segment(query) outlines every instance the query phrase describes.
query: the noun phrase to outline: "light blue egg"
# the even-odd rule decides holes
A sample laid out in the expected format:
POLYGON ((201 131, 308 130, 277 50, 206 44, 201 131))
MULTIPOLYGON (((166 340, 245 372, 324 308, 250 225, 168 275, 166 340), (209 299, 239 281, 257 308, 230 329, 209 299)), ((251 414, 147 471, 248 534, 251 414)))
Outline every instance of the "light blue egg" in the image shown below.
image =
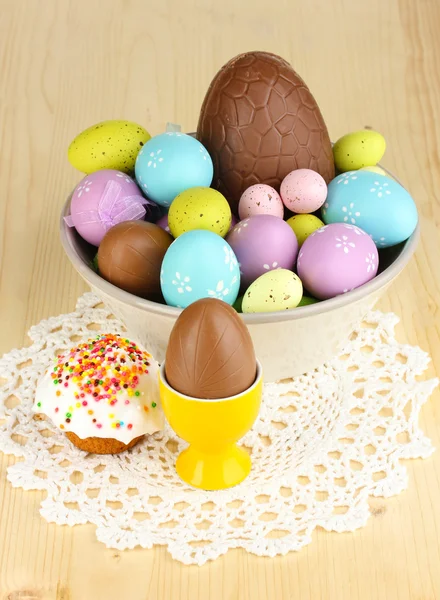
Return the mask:
POLYGON ((161 271, 161 287, 163 295, 167 304, 181 308, 185 308, 199 299, 209 297, 221 299, 232 306, 238 295, 240 284, 240 274, 239 265, 233 250, 225 240, 215 233, 205 230, 194 230, 183 234, 176 239, 168 249, 163 260, 161 271))
POLYGON ((379 249, 392 246, 404 241, 413 233, 417 225, 418 219, 417 208, 411 196, 401 185, 391 178, 376 173, 365 171, 350 171, 340 175, 330 182, 326 201, 322 209, 323 220, 327 223, 345 223, 358 226, 370 235, 379 249))
POLYGON ((199 186, 210 187, 213 176, 213 165, 211 157, 203 145, 193 137, 179 132, 166 132, 150 139, 143 147, 139 153, 135 165, 135 174, 137 182, 148 198, 165 207, 169 207, 176 196, 186 189, 199 186))

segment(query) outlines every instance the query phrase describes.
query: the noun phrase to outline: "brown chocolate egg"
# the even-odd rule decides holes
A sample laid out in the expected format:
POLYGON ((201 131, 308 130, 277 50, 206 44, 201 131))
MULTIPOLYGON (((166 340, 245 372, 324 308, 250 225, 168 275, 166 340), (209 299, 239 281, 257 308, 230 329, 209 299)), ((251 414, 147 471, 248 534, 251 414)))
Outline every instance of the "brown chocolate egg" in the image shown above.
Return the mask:
POLYGON ((196 398, 211 399, 227 398, 239 394, 247 389, 254 383, 256 376, 256 359, 251 336, 243 321, 231 306, 220 300, 210 298, 196 301, 185 309, 178 318, 171 333, 166 355, 165 372, 167 380, 171 387, 183 394, 196 398))
POLYGON ((98 264, 99 274, 109 282, 126 291, 146 299, 157 300, 161 298, 160 271, 163 258, 173 239, 167 232, 160 227, 151 223, 142 221, 127 221, 118 224, 110 229, 104 236, 98 250, 98 264))
POLYGON ((249 52, 233 58, 217 73, 208 90, 202 107, 196 135, 211 155, 214 166, 214 178, 211 186, 220 191, 229 201, 233 212, 237 215, 237 206, 242 193, 252 185, 262 183, 270 185, 278 191, 283 178, 294 169, 307 168, 318 171, 327 183, 335 176, 334 162, 331 144, 327 129, 317 103, 305 83, 284 59, 266 52, 249 52))

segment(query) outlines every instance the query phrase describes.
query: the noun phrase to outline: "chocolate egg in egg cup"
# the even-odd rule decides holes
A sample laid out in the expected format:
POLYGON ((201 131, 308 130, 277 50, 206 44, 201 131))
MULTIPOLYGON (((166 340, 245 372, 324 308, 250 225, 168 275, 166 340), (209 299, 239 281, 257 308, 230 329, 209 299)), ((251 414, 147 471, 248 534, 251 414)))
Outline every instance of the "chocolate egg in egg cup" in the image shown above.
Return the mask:
POLYGON ((237 446, 236 442, 251 428, 258 414, 262 395, 262 369, 256 358, 250 334, 243 321, 234 309, 223 301, 206 297, 190 305, 179 316, 171 333, 165 361, 160 370, 160 394, 165 414, 175 433, 191 444, 177 459, 176 469, 180 477, 192 486, 208 490, 228 488, 237 484, 247 477, 251 468, 251 461, 247 452, 237 446))

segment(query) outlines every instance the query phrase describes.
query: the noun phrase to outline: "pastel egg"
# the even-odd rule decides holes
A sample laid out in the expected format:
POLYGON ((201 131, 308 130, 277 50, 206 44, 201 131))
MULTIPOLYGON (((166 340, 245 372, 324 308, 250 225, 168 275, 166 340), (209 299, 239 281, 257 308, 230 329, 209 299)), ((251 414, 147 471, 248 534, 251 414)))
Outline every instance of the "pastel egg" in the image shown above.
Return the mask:
POLYGON ((300 248, 304 242, 311 233, 324 226, 324 224, 319 218, 314 215, 308 214, 300 214, 292 217, 287 220, 287 224, 291 227, 296 235, 298 242, 300 248))
POLYGON ((166 132, 150 139, 148 143, 144 145, 137 158, 135 167, 136 181, 147 196, 161 206, 169 207, 176 196, 188 188, 199 187, 210 187, 213 176, 213 163, 207 151, 199 141, 191 136, 178 132, 166 132))
POLYGON ((295 234, 289 225, 281 219, 272 215, 256 215, 239 222, 228 235, 226 239, 231 246, 240 264, 240 269, 242 277, 242 286, 247 287, 261 275, 276 268, 293 269, 298 251, 298 244, 295 234))
POLYGON ((359 228, 353 225, 334 223, 317 230, 309 236, 302 246, 298 257, 297 268, 298 274, 305 288, 318 299, 324 300, 345 293, 370 281, 377 273, 379 260, 377 248, 369 235, 359 228))
POLYGON ((299 303, 302 297, 303 287, 300 279, 294 272, 284 269, 279 269, 266 273, 257 278, 246 291, 243 298, 242 307, 243 313, 271 312, 285 310, 295 308, 299 303))
POLYGON ((310 169, 298 169, 291 172, 283 179, 280 189, 280 195, 285 206, 294 213, 311 213, 319 209, 325 201, 327 194, 327 186, 325 181, 320 174, 310 169))
POLYGON ((170 230, 168 222, 168 214, 164 214, 156 223, 157 225, 166 231, 166 232, 171 233, 170 230))
POLYGON ((395 180, 378 174, 366 171, 350 171, 335 178, 329 185, 327 199, 322 211, 323 220, 327 223, 346 223, 358 226, 369 234, 379 248, 389 247, 404 241, 413 233, 417 225, 418 219, 417 208, 410 194, 395 180))
POLYGON ((101 170, 87 176, 78 184, 73 193, 70 208, 70 215, 65 220, 68 225, 75 227, 81 237, 94 246, 98 246, 107 231, 116 224, 125 221, 143 219, 149 210, 149 206, 134 180, 128 174, 115 170, 101 170))
POLYGON ((89 174, 104 169, 116 169, 128 173, 133 172, 137 156, 142 147, 152 136, 141 126, 133 122, 122 120, 110 120, 93 125, 79 134, 71 143, 68 150, 68 158, 71 164, 80 171, 89 174))
POLYGON ((163 295, 167 304, 181 308, 185 308, 197 300, 208 297, 220 299, 232 305, 235 301, 238 295, 240 284, 240 272, 237 259, 229 244, 222 238, 213 232, 204 230, 193 230, 179 236, 171 245, 167 251, 163 260, 161 274, 161 287, 163 295))
POLYGON ((363 167, 358 170, 363 171, 367 171, 371 172, 392 178, 394 178, 382 168, 378 166, 366 166, 368 167, 363 167))
POLYGON ((269 214, 281 218, 284 216, 284 207, 280 196, 274 188, 265 184, 255 184, 245 190, 240 199, 238 207, 239 217, 242 220, 248 217, 260 214, 269 214))
POLYGON ((356 170, 368 166, 375 166, 382 158, 385 152, 386 144, 384 137, 379 132, 372 130, 361 130, 345 135, 336 141, 333 147, 334 158, 337 169, 341 172, 356 170))
POLYGON ((176 238, 186 232, 197 229, 208 230, 213 232, 223 237, 228 233, 231 223, 231 209, 225 197, 219 192, 211 188, 205 187, 194 187, 181 192, 173 201, 169 210, 168 217, 169 228, 173 236, 176 238))

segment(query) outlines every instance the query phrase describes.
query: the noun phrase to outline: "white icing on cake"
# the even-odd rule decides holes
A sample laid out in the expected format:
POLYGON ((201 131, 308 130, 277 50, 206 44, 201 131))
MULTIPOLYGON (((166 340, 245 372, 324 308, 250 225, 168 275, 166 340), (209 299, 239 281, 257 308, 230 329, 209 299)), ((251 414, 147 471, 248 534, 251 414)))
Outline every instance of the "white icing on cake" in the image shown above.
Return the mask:
POLYGON ((129 340, 112 334, 107 334, 77 345, 63 355, 59 355, 38 384, 33 411, 47 415, 63 432, 70 431, 83 439, 89 437, 111 438, 127 444, 133 439, 144 434, 150 434, 162 429, 164 425, 164 417, 160 402, 158 378, 158 364, 151 355, 129 340))

